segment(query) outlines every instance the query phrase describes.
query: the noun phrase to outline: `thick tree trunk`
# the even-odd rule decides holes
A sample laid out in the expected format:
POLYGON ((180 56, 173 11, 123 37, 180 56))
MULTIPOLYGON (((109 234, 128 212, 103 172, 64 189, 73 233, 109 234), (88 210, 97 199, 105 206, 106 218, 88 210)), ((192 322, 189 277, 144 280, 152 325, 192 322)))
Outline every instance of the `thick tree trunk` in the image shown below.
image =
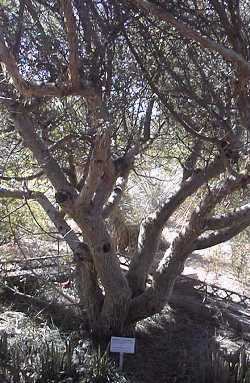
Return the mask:
MULTIPOLYGON (((89 216, 80 209, 76 221, 86 237, 93 261, 93 267, 104 291, 103 301, 98 297, 99 308, 96 312, 96 304, 93 306, 95 310, 92 310, 90 297, 89 300, 88 314, 90 318, 93 316, 93 320, 90 327, 97 336, 124 335, 124 323, 128 312, 131 294, 127 281, 120 267, 119 260, 114 251, 113 244, 104 222, 100 216, 89 216)), ((81 285, 82 291, 85 287, 83 281, 81 285)), ((96 294, 92 287, 93 296, 96 294)), ((98 283, 96 278, 96 285, 98 283)), ((97 302, 95 297, 95 303, 97 302)), ((93 281, 93 273, 92 278, 93 281)))
POLYGON ((100 288, 98 284, 97 276, 94 268, 93 263, 88 263, 87 265, 79 261, 76 266, 76 278, 78 294, 80 299, 80 308, 82 312, 87 314, 88 319, 90 328, 94 328, 97 326, 100 315, 101 308, 103 304, 103 295, 100 288))

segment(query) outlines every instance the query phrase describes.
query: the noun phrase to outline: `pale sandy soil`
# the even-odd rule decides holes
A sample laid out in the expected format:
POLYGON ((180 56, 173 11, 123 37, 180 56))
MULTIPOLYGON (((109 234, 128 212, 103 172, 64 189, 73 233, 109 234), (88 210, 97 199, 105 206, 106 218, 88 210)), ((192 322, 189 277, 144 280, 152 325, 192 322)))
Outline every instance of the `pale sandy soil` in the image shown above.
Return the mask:
POLYGON ((226 250, 226 243, 223 247, 222 245, 220 255, 216 255, 215 249, 217 246, 212 249, 202 251, 192 254, 188 260, 185 267, 184 272, 185 275, 192 274, 197 274, 198 279, 207 283, 217 285, 226 289, 240 293, 240 294, 250 296, 250 282, 249 263, 242 273, 238 275, 234 272, 232 266, 231 255, 226 250))
MULTIPOLYGON (((198 251, 192 254, 187 261, 183 274, 186 275, 192 275, 198 279, 207 283, 217 285, 226 289, 240 293, 240 294, 250 296, 250 253, 248 256, 248 261, 241 273, 238 276, 232 266, 233 253, 230 241, 220 244, 209 249, 198 251)), ((167 241, 171 242, 177 234, 176 229, 171 227, 164 228, 163 234, 167 241)))

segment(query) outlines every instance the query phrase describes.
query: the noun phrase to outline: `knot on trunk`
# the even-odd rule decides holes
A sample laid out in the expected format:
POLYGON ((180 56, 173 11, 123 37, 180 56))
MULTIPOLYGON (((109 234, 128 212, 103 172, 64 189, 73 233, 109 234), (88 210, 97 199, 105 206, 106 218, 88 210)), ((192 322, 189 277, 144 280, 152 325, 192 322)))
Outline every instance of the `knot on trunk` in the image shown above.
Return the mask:
POLYGON ((84 243, 80 243, 77 247, 77 248, 74 252, 74 261, 77 262, 82 262, 84 261, 91 262, 92 260, 91 254, 88 245, 84 243))
POLYGON ((111 244, 107 242, 106 244, 105 242, 102 248, 104 253, 108 253, 111 249, 111 244))
POLYGON ((71 193, 68 191, 61 190, 63 191, 56 192, 55 195, 56 202, 59 204, 64 204, 66 202, 73 201, 73 198, 72 193, 71 193))

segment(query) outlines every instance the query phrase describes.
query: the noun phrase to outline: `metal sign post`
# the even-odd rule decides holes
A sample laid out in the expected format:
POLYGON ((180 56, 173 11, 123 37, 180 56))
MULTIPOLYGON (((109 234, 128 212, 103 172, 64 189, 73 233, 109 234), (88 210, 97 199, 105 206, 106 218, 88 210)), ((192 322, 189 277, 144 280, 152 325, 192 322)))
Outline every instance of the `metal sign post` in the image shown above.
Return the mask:
POLYGON ((123 368, 124 354, 124 353, 119 353, 119 370, 121 370, 121 372, 123 368))

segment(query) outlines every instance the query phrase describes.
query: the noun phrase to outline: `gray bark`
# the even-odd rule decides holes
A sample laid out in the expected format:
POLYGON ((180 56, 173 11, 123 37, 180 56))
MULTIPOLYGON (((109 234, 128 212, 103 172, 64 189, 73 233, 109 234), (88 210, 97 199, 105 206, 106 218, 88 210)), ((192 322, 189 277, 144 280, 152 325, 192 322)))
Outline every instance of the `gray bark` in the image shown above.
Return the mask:
POLYGON ((231 62, 236 66, 240 65, 239 66, 249 78, 250 70, 250 64, 242 55, 238 53, 233 49, 228 48, 207 37, 204 36, 190 27, 190 26, 181 22, 174 17, 161 6, 153 3, 147 0, 133 0, 133 2, 137 7, 141 9, 147 14, 153 16, 175 28, 178 33, 183 37, 188 40, 197 42, 203 49, 205 48, 213 52, 219 53, 222 57, 231 62))
POLYGON ((241 222, 247 220, 250 214, 250 204, 246 204, 246 205, 236 209, 232 212, 227 213, 227 214, 218 215, 208 218, 206 222, 205 228, 208 230, 215 230, 224 228, 230 226, 232 226, 241 222))
POLYGON ((131 293, 126 279, 121 270, 118 258, 114 252, 113 244, 104 222, 100 216, 94 217, 87 217, 86 214, 81 214, 75 219, 79 226, 85 234, 89 245, 95 269, 105 292, 103 303, 101 308, 98 322, 95 331, 97 333, 109 334, 111 330, 112 332, 120 335, 123 331, 123 327, 127 314, 131 293))
POLYGON ((182 183, 180 187, 155 213, 150 216, 142 223, 139 238, 138 252, 132 260, 130 266, 127 277, 134 296, 140 294, 145 288, 145 284, 146 278, 154 259, 154 257, 158 247, 158 242, 162 231, 165 225, 174 212, 186 199, 190 195, 191 195, 201 187, 205 183, 212 178, 216 177, 223 171, 224 167, 222 161, 218 158, 204 170, 194 174, 186 181, 182 183))
POLYGON ((74 189, 69 183, 60 167, 53 157, 48 149, 35 132, 31 119, 26 116, 24 110, 19 110, 17 107, 14 113, 14 119, 17 132, 19 133, 23 140, 25 145, 31 150, 38 163, 48 177, 50 181, 57 191, 64 191, 70 193, 72 199, 77 195, 74 189))
POLYGON ((225 228, 215 232, 208 234, 202 236, 195 241, 194 242, 193 246, 193 250, 199 250, 211 247, 219 244, 229 240, 241 232, 245 229, 250 225, 250 218, 248 218, 238 223, 236 223, 230 227, 225 228))
POLYGON ((241 176, 235 179, 231 178, 227 179, 223 185, 215 188, 206 195, 199 208, 192 213, 189 223, 185 228, 175 239, 172 243, 170 248, 166 252, 155 273, 153 283, 151 287, 147 289, 144 293, 132 300, 129 313, 130 320, 139 320, 160 311, 171 296, 176 278, 183 271, 184 265, 186 260, 193 250, 193 244, 203 231, 205 221, 208 215, 223 198, 234 191, 244 186, 246 181, 250 183, 250 177, 241 176))

